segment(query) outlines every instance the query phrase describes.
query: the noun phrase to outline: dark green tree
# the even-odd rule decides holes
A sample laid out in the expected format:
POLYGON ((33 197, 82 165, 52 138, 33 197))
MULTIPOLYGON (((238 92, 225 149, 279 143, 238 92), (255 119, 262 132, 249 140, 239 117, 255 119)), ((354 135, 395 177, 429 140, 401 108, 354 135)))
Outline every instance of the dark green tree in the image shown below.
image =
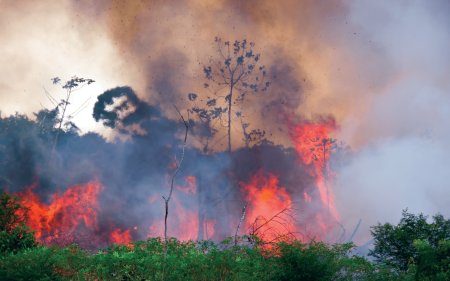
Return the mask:
MULTIPOLYGON (((411 257, 416 262, 420 263, 421 256, 414 245, 414 241, 418 240, 425 241, 434 249, 439 249, 442 242, 450 240, 450 220, 445 220, 441 213, 433 217, 433 221, 430 223, 426 222, 428 217, 421 213, 418 215, 408 213, 406 208, 402 213, 402 217, 398 225, 393 225, 389 223, 382 224, 380 223, 372 227, 371 233, 374 238, 374 249, 369 251, 369 255, 375 258, 377 262, 395 266, 402 271, 407 270, 411 257)), ((448 259, 448 257, 438 257, 437 260, 448 259)), ((445 253, 439 250, 438 253, 445 253)))

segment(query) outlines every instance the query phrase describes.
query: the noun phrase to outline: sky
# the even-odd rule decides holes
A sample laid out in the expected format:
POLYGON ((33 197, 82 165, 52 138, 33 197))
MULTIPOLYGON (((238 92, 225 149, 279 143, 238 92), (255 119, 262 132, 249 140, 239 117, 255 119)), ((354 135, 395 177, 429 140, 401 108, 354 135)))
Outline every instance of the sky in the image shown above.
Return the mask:
MULTIPOLYGON (((261 54, 261 64, 266 67, 271 85, 264 95, 251 97, 242 109, 252 129, 265 129, 267 140, 292 148, 284 118, 286 113, 295 115, 297 119, 315 120, 318 116, 333 116, 341 128, 335 137, 351 146, 351 151, 336 169, 338 176, 334 187, 337 205, 344 224, 351 228, 362 218, 360 241, 367 240, 369 226, 379 221, 398 222, 402 209, 433 215, 440 212, 449 217, 450 209, 445 200, 450 194, 447 178, 450 134, 449 118, 450 112, 450 53, 450 3, 446 1, 356 1, 346 0, 336 1, 288 0, 280 2, 264 0, 113 1, 46 1, 0 0, 0 74, 0 103, 3 117, 18 112, 33 117, 32 113, 53 106, 46 96, 45 89, 57 100, 64 98, 65 92, 60 86, 51 84, 51 78, 58 77, 66 81, 73 75, 97 81, 73 94, 68 112, 74 111, 88 99, 88 107, 73 119, 83 134, 93 130, 113 141, 119 134, 92 119, 93 106, 98 95, 117 86, 131 86, 141 99, 160 108, 164 115, 172 119, 178 118, 173 103, 183 112, 194 105, 187 97, 188 93, 197 93, 201 101, 210 95, 202 86, 205 82, 202 64, 207 64, 210 57, 217 54, 214 39, 218 37, 225 41, 246 40, 255 43, 254 52, 261 54)), ((244 146, 240 127, 231 135, 236 148, 244 146)), ((214 148, 218 151, 226 147, 225 140, 214 148)), ((194 139, 188 145, 200 146, 194 139)))

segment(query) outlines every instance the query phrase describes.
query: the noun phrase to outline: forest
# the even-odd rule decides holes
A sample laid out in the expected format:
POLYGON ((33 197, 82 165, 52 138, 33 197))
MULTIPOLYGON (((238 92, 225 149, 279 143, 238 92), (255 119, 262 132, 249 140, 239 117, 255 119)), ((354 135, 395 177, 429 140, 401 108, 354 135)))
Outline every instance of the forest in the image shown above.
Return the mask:
MULTIPOLYGON (((352 239, 360 224, 349 237, 342 225, 333 228, 338 217, 328 197, 322 197, 308 189, 309 183, 332 183, 332 157, 339 158, 348 151, 326 135, 334 126, 333 120, 322 119, 315 123, 292 123, 292 137, 299 139, 295 149, 287 149, 264 140, 264 132, 256 131, 248 135, 247 146, 232 151, 210 152, 208 146, 215 133, 209 124, 218 113, 216 108, 205 110, 195 106, 188 112, 201 117, 193 119, 174 108, 181 115, 178 122, 164 117, 158 109, 141 100, 130 87, 117 87, 99 95, 92 116, 104 125, 131 135, 131 140, 110 142, 97 133, 79 134, 79 129, 64 113, 68 100, 63 100, 52 110, 44 109, 34 114, 34 120, 18 113, 0 119, 0 174, 2 194, 0 205, 0 275, 6 280, 119 280, 449 280, 450 222, 438 213, 430 224, 424 214, 413 215, 405 209, 398 224, 380 223, 371 227, 373 247, 361 255, 352 239), (203 141, 203 149, 185 146, 188 135, 203 141), (299 192, 290 188, 295 185, 305 197, 302 203, 290 201, 299 192), (129 129, 136 123, 147 133, 129 129), (301 220, 295 216, 301 212, 312 215, 301 220), (308 204, 315 202, 313 209, 319 216, 314 216, 308 204), (298 156, 306 151, 310 152, 304 159, 298 156), (176 184, 176 174, 184 185, 176 184), (302 159, 302 165, 296 165, 295 159, 302 159), (130 108, 134 109, 125 115, 122 111, 130 108), (301 229, 307 223, 311 227, 301 229)), ((75 77, 62 85, 69 95, 76 88, 94 81, 75 77)), ((193 101, 197 98, 192 93, 187 96, 193 101)))

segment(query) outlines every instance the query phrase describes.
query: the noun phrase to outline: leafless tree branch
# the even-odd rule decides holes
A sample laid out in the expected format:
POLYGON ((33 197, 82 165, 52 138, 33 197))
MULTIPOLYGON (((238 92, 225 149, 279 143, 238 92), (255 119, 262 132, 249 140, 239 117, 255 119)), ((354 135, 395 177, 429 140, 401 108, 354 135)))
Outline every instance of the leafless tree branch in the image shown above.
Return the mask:
POLYGON ((173 186, 175 178, 180 168, 184 158, 185 150, 186 143, 189 125, 188 123, 189 121, 189 110, 188 113, 188 118, 186 122, 184 118, 176 106, 174 104, 174 106, 180 115, 181 119, 182 119, 186 129, 185 132, 185 136, 183 144, 182 156, 180 161, 177 165, 176 169, 171 179, 171 186, 168 198, 167 199, 163 197, 165 201, 165 227, 164 236, 165 240, 164 261, 166 258, 168 248, 167 229, 168 208, 168 203, 171 198, 173 190, 173 186))

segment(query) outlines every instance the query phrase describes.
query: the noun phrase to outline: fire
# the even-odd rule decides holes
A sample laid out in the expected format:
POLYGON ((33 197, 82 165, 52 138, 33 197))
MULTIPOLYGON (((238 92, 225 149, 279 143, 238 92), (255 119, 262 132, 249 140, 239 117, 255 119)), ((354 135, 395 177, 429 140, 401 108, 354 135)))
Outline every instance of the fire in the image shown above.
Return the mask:
POLYGON ((121 229, 116 229, 115 231, 111 233, 111 238, 113 243, 118 244, 127 244, 127 243, 132 241, 132 238, 130 234, 130 230, 128 229, 124 231, 119 230, 121 229))
MULTIPOLYGON (((195 196, 197 188, 195 176, 189 176, 184 177, 185 183, 183 186, 174 185, 174 191, 169 202, 168 233, 166 234, 170 237, 175 237, 180 240, 194 240, 197 238, 199 225, 198 208, 198 197, 195 196), (184 193, 175 192, 175 190, 180 191, 184 193)), ((149 228, 149 232, 147 237, 164 236, 164 215, 162 214, 158 220, 155 220, 149 228)), ((163 196, 168 196, 164 194, 156 193, 147 200, 151 204, 157 204, 161 203, 161 211, 164 207, 164 201, 157 201, 163 196)), ((210 225, 208 228, 208 232, 213 235, 214 232, 214 225, 210 225)), ((166 176, 166 187, 170 187, 168 174, 166 176)))
POLYGON ((76 185, 69 188, 62 194, 58 192, 50 196, 50 204, 42 203, 37 195, 32 191, 40 187, 38 180, 24 190, 16 195, 24 199, 24 204, 31 209, 28 214, 27 225, 36 231, 36 238, 44 244, 54 243, 60 239, 62 244, 70 244, 76 242, 73 233, 87 235, 91 245, 92 243, 110 242, 118 244, 133 241, 129 230, 116 229, 113 222, 108 220, 109 230, 103 233, 99 233, 100 229, 98 222, 98 215, 101 210, 99 203, 99 197, 105 188, 98 179, 83 185, 76 185))
POLYGON ((185 178, 186 184, 181 187, 179 186, 175 186, 175 188, 181 191, 191 195, 196 194, 196 178, 193 176, 186 176, 185 178))
POLYGON ((98 230, 97 214, 101 210, 99 206, 98 197, 100 193, 104 190, 104 186, 97 180, 83 185, 72 186, 65 192, 62 195, 57 192, 51 196, 51 204, 49 205, 40 202, 39 197, 32 191, 39 185, 38 181, 34 183, 23 192, 18 193, 18 196, 22 197, 26 206, 30 208, 27 220, 28 226, 37 230, 36 235, 38 239, 43 235, 51 235, 57 231, 70 232, 74 231, 77 226, 83 222, 86 227, 98 230))
POLYGON ((304 193, 305 198, 305 202, 311 202, 311 197, 307 195, 306 190, 304 193))
POLYGON ((267 240, 270 240, 281 234, 295 233, 295 226, 288 221, 284 221, 281 223, 276 223, 288 218, 285 213, 280 215, 282 219, 276 219, 265 225, 263 224, 286 208, 289 209, 292 203, 290 196, 284 187, 279 187, 279 181, 277 176, 260 170, 252 178, 248 183, 244 183, 242 191, 246 193, 245 200, 250 199, 250 203, 246 211, 245 224, 246 229, 250 229, 254 232, 258 227, 262 227, 257 232, 267 240))
MULTIPOLYGON (((332 188, 333 180, 337 175, 330 170, 328 160, 335 140, 329 139, 329 134, 335 133, 339 128, 334 119, 323 119, 317 123, 313 123, 305 121, 299 124, 293 124, 289 116, 287 122, 289 129, 290 137, 293 143, 301 161, 306 167, 310 167, 309 173, 316 178, 316 185, 319 191, 321 200, 323 205, 326 210, 325 215, 328 221, 331 219, 330 214, 335 220, 340 221, 340 216, 336 209, 332 188)), ((305 200, 309 201, 312 199, 307 199, 307 195, 305 191, 305 200)))

